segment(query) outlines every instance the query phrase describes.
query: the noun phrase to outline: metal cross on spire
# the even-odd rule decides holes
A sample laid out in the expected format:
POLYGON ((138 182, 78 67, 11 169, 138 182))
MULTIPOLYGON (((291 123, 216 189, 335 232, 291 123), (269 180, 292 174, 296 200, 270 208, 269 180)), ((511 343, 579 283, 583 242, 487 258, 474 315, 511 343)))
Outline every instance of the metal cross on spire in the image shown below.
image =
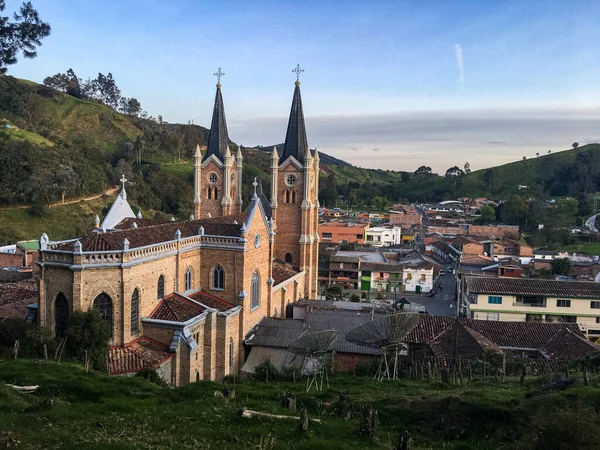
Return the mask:
POLYGON ((127 181, 127 180, 124 175, 125 174, 122 174, 122 178, 120 180, 122 183, 122 187, 124 191, 125 188, 125 184, 127 181))
POLYGON ((258 187, 257 177, 255 177, 253 183, 252 183, 254 187, 254 191, 253 198, 257 198, 257 185, 258 187))
POLYGON ((297 75, 297 81, 299 81, 299 77, 302 72, 304 72, 304 69, 301 69, 299 64, 297 64, 296 68, 291 71, 297 75))
POLYGON ((224 71, 223 73, 220 66, 218 70, 216 73, 213 74, 218 78, 218 84, 220 84, 220 81, 221 77, 225 75, 224 71))

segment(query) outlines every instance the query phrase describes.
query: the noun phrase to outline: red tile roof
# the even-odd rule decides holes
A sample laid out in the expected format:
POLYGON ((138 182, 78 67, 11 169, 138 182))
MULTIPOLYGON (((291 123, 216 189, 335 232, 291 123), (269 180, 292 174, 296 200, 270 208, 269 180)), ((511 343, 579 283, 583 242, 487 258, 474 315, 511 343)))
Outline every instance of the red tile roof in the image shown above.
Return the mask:
POLYGON ((161 300, 149 317, 151 319, 162 320, 176 322, 185 322, 197 316, 206 310, 204 307, 176 293, 171 293, 161 300))
POLYGON ((27 305, 38 302, 38 292, 37 283, 32 280, 25 280, 14 283, 0 283, 0 320, 15 319, 25 320, 29 312, 27 305))
POLYGON ((493 294, 518 295, 528 295, 547 296, 571 298, 583 298, 600 299, 600 283, 590 282, 576 282, 541 279, 496 278, 478 277, 465 277, 468 293, 493 294))
MULTIPOLYGON (((81 238, 82 251, 109 251, 122 250, 122 243, 126 237, 130 244, 130 249, 174 240, 176 231, 180 230, 182 238, 198 235, 199 227, 203 226, 205 235, 235 237, 240 237, 244 215, 233 216, 176 222, 172 221, 155 225, 104 232, 100 232, 81 238), (234 225, 234 221, 239 222, 234 225)), ((53 247, 54 250, 74 251, 74 241, 61 243, 53 247)))
POLYGON ((234 305, 220 298, 205 291, 198 291, 191 294, 188 297, 199 302, 208 307, 216 309, 223 312, 234 308, 234 305))
POLYGON ((290 266, 279 261, 273 261, 272 278, 274 279, 275 285, 279 284, 292 277, 300 273, 294 269, 290 266))
POLYGON ((596 353, 600 352, 600 347, 596 345, 584 338, 571 332, 567 329, 560 329, 541 349, 542 352, 551 359, 562 360, 570 360, 584 357, 596 353))
POLYGON ((498 353, 503 353, 501 349, 497 345, 487 338, 469 327, 459 322, 455 321, 452 325, 439 335, 429 344, 434 356, 446 358, 453 358, 478 359, 487 351, 492 351, 498 353))
POLYGON ((142 337, 125 346, 115 346, 110 348, 109 355, 109 375, 113 375, 138 372, 144 369, 154 369, 174 356, 167 351, 168 347, 158 342, 144 336, 142 337))

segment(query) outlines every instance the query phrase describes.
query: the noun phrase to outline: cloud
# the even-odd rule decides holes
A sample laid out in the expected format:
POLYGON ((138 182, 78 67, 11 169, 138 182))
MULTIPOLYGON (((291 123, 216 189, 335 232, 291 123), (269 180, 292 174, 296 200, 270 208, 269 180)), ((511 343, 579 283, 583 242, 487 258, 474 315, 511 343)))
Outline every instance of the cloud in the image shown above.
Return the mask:
MULTIPOLYGON (((596 135, 600 118, 600 109, 506 109, 502 110, 484 109, 468 111, 437 111, 362 115, 306 116, 309 145, 318 147, 320 151, 345 160, 358 166, 413 171, 421 165, 431 166, 437 173, 444 173, 447 168, 456 165, 457 157, 462 161, 469 161, 472 170, 521 160, 523 155, 547 154, 548 149, 552 149, 552 153, 570 148, 573 142, 582 143, 596 135), (375 159, 373 153, 375 148, 379 149, 375 159)), ((230 135, 233 140, 246 146, 282 141, 285 136, 287 117, 275 118, 256 118, 233 122, 229 126, 230 135)))
POLYGON ((355 147, 349 147, 350 150, 355 151, 359 151, 359 148, 355 147))
POLYGON ((380 151, 380 149, 378 148, 373 148, 373 151, 376 152, 380 151))
POLYGON ((464 75, 463 54, 462 49, 460 44, 456 43, 454 46, 457 64, 460 74, 460 87, 462 91, 462 89, 464 85, 464 75))

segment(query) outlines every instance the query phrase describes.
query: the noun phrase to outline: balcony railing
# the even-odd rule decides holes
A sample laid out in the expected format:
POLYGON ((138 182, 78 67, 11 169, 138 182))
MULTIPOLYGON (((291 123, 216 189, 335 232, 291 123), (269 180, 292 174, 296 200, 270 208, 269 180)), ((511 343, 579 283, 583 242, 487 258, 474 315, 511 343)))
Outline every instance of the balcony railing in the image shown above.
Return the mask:
POLYGON ((513 306, 524 307, 534 307, 532 308, 541 307, 546 307, 546 304, 544 303, 527 303, 519 302, 515 302, 514 301, 513 306))

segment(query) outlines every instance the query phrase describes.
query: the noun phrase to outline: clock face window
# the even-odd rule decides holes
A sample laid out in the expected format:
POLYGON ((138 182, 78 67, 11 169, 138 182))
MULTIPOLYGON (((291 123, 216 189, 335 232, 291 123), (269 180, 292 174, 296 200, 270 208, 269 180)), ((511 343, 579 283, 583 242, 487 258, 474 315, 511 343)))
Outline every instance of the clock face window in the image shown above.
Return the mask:
POLYGON ((256 234, 254 240, 254 244, 257 249, 260 245, 260 235, 258 234, 256 234))
POLYGON ((286 179, 286 182, 288 186, 293 186, 295 185, 297 180, 295 175, 288 175, 286 179))
POLYGON ((217 175, 215 173, 211 173, 209 179, 210 183, 215 184, 217 181, 217 175))

